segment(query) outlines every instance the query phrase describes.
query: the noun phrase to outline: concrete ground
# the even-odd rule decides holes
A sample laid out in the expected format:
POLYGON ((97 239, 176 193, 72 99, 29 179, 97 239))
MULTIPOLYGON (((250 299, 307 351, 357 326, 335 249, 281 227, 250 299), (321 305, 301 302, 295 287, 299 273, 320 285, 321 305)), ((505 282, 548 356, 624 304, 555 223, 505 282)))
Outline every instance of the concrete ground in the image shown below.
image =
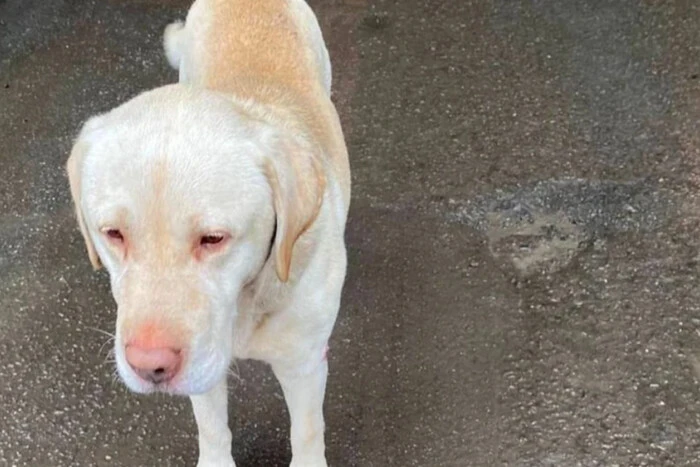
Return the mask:
MULTIPOLYGON (((342 309, 332 343, 331 370, 326 407, 328 458, 333 466, 700 466, 700 198, 700 2, 688 0, 501 0, 423 1, 316 0, 311 3, 319 15, 334 63, 336 101, 344 122, 353 167, 354 197, 347 233, 350 266, 342 309)), ((163 26, 185 14, 187 0, 0 0, 0 466, 138 466, 195 465, 195 427, 187 399, 131 395, 115 380, 102 330, 112 330, 115 313, 105 273, 92 273, 73 218, 63 165, 78 127, 90 115, 110 108, 139 92, 177 79, 166 65, 160 45, 163 26)), ((232 449, 240 466, 279 466, 289 462, 287 417, 279 388, 264 365, 243 361, 231 390, 232 449)))

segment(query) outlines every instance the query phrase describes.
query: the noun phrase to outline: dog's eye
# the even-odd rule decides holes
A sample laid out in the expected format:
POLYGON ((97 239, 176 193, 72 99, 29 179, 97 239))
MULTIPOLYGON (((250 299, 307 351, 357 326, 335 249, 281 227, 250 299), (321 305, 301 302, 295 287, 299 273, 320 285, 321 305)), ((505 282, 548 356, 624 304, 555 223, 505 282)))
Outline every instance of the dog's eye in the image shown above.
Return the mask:
POLYGON ((111 240, 119 242, 123 242, 124 238, 123 235, 120 230, 111 228, 106 230, 105 231, 105 235, 111 240))
POLYGON ((231 238, 231 234, 227 232, 221 232, 213 231, 206 234, 200 235, 196 241, 194 252, 195 257, 198 259, 202 259, 209 255, 215 255, 225 250, 225 248, 231 238))
POLYGON ((209 234, 203 235, 200 239, 200 245, 205 246, 212 246, 217 245, 223 242, 225 238, 225 234, 209 234))

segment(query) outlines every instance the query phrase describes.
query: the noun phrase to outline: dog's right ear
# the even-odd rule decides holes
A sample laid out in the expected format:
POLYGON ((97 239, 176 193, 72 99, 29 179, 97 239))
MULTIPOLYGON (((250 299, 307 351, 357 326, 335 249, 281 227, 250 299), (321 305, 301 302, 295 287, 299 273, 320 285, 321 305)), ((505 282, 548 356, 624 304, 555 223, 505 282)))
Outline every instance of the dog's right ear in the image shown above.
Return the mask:
POLYGON ((89 233, 85 220, 82 207, 82 177, 84 157, 89 148, 88 135, 91 132, 99 125, 98 121, 99 117, 95 117, 86 122, 74 144, 66 165, 72 198, 75 206, 76 215, 80 230, 84 239, 91 264, 95 270, 100 269, 102 265, 89 233))

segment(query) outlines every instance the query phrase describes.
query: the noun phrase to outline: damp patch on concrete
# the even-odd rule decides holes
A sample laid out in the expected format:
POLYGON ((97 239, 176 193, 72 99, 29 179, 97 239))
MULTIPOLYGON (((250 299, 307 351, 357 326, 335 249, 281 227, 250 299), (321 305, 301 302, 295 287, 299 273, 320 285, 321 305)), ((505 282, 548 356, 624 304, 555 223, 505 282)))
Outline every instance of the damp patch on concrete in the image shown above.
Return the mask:
POLYGON ((489 227, 486 233, 488 240, 490 253, 497 259, 511 264, 520 275, 525 276, 540 272, 553 272, 568 264, 578 253, 584 249, 590 240, 589 236, 578 226, 574 224, 564 215, 560 213, 553 214, 535 213, 532 221, 508 227, 503 227, 503 216, 498 213, 488 213, 489 227))
POLYGON ((603 181, 580 179, 559 179, 542 181, 511 191, 500 190, 464 203, 451 200, 448 218, 453 221, 466 224, 482 232, 487 239, 489 251, 494 258, 521 276, 554 272, 567 266, 578 255, 590 247, 595 247, 603 243, 607 237, 615 233, 634 231, 651 231, 663 226, 672 203, 671 199, 650 180, 644 179, 627 182, 603 181))

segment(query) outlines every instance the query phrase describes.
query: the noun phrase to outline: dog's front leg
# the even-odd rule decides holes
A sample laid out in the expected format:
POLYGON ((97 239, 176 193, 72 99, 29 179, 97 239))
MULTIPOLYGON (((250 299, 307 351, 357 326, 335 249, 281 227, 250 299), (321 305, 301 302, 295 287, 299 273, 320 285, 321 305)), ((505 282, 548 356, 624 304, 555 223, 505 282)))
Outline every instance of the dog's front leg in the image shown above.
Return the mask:
POLYGON ((235 467, 231 452, 232 435, 228 425, 228 415, 227 406, 228 398, 226 377, 210 391, 202 395, 190 396, 198 429, 199 458, 198 467, 235 467))
POLYGON ((302 369, 292 369, 273 366, 273 370, 282 388, 289 412, 291 421, 291 438, 292 458, 291 467, 327 467, 325 456, 324 431, 324 422, 322 410, 328 369, 328 363, 325 358, 310 371, 306 368, 302 369))

